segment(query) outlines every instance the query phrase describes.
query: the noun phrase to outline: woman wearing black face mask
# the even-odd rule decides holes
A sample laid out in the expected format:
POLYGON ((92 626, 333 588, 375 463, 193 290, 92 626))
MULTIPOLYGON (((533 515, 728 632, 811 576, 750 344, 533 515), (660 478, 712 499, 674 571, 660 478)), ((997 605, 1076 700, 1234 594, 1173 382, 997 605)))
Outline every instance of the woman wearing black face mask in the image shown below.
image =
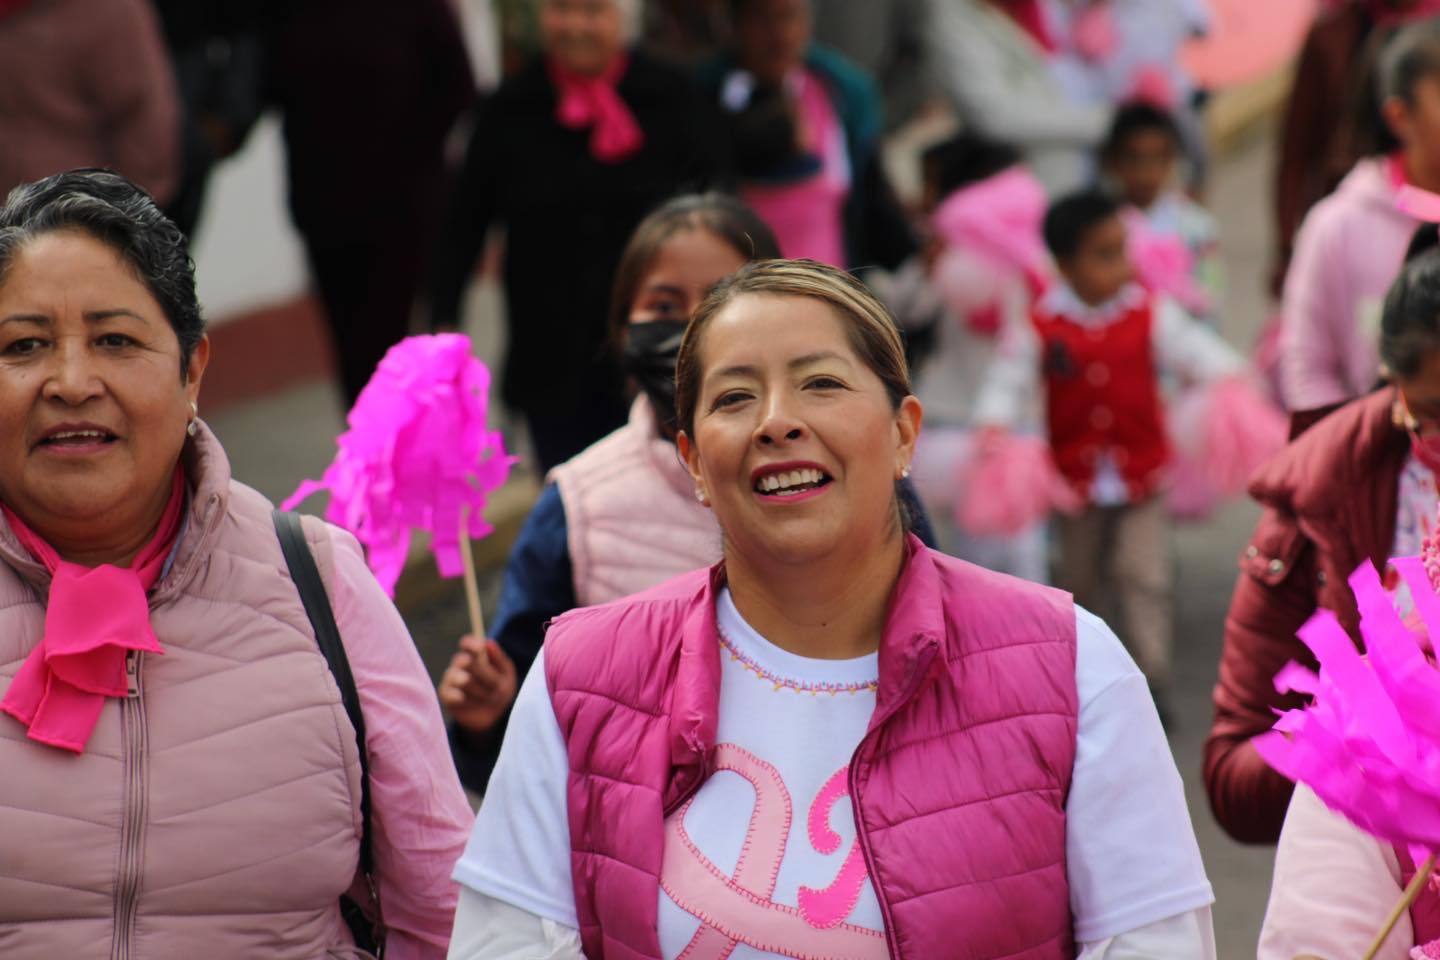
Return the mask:
MULTIPOLYGON (((639 387, 626 425, 553 470, 509 557, 491 640, 464 637, 440 684, 440 699, 452 718, 452 748, 462 781, 473 790, 483 791, 499 747, 509 707, 541 644, 547 621, 574 607, 603 603, 656 586, 673 576, 714 563, 721 556, 721 538, 712 512, 695 500, 694 482, 675 449, 675 360, 691 315, 710 287, 752 259, 778 259, 779 247, 769 227, 737 199, 719 194, 678 196, 650 213, 631 236, 617 271, 611 310, 611 338, 625 371, 639 387)), ((930 546, 935 540, 909 484, 901 492, 916 534, 930 546)))
MULTIPOLYGON (((1277 695, 1272 679, 1291 659, 1315 669, 1314 657, 1295 633, 1318 608, 1331 609, 1359 643, 1357 604, 1346 582, 1351 571, 1367 561, 1384 570, 1389 557, 1418 555, 1424 538, 1434 534, 1440 472, 1440 256, 1435 225, 1423 225, 1412 240, 1405 265, 1388 290, 1382 312, 1379 350, 1388 384, 1325 415, 1262 468, 1251 481, 1251 494, 1266 508, 1241 559, 1241 571, 1226 622, 1225 643, 1215 695, 1215 718, 1206 748, 1205 779, 1215 817, 1236 840, 1275 843, 1294 786, 1262 761, 1249 740, 1274 726, 1275 710, 1299 706, 1299 697, 1277 695)), ((1387 570, 1386 585, 1399 587, 1394 573, 1387 570)), ((1410 601, 1403 591, 1395 599, 1406 610, 1410 601)))

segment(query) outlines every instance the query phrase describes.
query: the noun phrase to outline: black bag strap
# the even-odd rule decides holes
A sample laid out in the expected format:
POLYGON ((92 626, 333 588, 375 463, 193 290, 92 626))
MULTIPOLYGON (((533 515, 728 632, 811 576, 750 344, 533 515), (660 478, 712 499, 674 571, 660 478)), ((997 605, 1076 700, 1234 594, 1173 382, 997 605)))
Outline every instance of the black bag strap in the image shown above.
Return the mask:
POLYGON ((306 540, 299 515, 274 509, 274 524, 291 577, 296 586, 322 653, 336 681, 346 713, 355 731, 362 777, 361 796, 362 833, 359 864, 368 882, 373 872, 371 841, 370 786, 365 724, 356 686, 329 599, 312 553, 306 540))

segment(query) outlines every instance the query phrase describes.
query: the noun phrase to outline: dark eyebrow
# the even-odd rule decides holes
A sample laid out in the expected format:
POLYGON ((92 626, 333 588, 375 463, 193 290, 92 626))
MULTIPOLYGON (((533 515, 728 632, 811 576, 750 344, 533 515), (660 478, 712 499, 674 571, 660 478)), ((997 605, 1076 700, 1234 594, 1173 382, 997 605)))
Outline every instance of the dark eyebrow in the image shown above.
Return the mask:
POLYGON ((45 326, 49 326, 51 321, 48 316, 41 314, 11 314, 0 321, 0 325, 15 323, 25 323, 45 326))
MULTIPOLYGON (((88 323, 97 323, 117 317, 128 317, 142 322, 146 319, 134 311, 124 308, 111 309, 87 312, 84 316, 84 320, 88 323)), ((33 324, 47 327, 52 325, 52 319, 46 314, 12 314, 0 320, 0 324, 19 323, 33 324)))
MULTIPOLYGON (((826 360, 835 360, 846 361, 842 355, 834 351, 826 351, 813 352, 793 359, 787 363, 787 367, 793 371, 826 360)), ((733 365, 716 370, 710 375, 714 377, 759 377, 759 367, 752 365, 733 365)))
POLYGON ((647 294, 662 293, 679 296, 683 296, 685 292, 682 288, 677 285, 665 283, 657 283, 646 286, 642 291, 647 294))
POLYGON ((825 360, 842 360, 846 359, 834 351, 817 351, 791 360, 786 366, 792 370, 812 365, 825 360))
POLYGON ((88 323, 94 323, 117 317, 128 317, 145 323, 145 318, 133 311, 125 308, 114 308, 105 310, 91 311, 84 314, 84 320, 88 323))

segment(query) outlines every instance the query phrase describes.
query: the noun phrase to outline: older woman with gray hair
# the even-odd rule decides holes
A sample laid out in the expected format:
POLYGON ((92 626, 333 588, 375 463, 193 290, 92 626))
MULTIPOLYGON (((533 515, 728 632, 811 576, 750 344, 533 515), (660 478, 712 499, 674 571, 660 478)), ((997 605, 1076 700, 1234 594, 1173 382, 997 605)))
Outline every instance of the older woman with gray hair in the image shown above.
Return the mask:
POLYGON ((548 471, 626 422, 623 377, 606 345, 609 292, 619 258, 632 230, 653 207, 684 188, 704 187, 720 168, 706 109, 686 76, 631 47, 638 30, 639 0, 538 0, 543 52, 506 81, 480 108, 437 261, 432 320, 439 326, 458 326, 464 292, 491 225, 503 223, 507 228, 503 279, 508 313, 508 351, 502 389, 506 404, 525 416, 540 467, 548 471))
POLYGON ((442 957, 458 892, 447 876, 464 843, 470 814, 452 766, 434 692, 404 625, 367 568, 354 538, 321 522, 278 515, 260 494, 232 479, 224 449, 198 416, 198 393, 210 353, 184 236, 140 189, 117 174, 76 170, 15 188, 0 209, 0 771, 0 953, 8 958, 169 957, 359 958, 384 943, 391 958, 442 957))

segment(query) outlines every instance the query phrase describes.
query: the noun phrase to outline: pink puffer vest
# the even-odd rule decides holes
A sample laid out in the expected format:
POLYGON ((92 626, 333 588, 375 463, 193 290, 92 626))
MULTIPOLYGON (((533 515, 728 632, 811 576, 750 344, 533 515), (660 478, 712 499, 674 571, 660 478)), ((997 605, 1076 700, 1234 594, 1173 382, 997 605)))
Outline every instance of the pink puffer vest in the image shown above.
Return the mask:
POLYGON ((564 506, 576 599, 580 606, 601 604, 651 588, 683 572, 710 566, 721 557, 721 536, 712 512, 695 499, 695 485, 673 445, 659 435, 656 417, 643 394, 632 405, 628 424, 550 472, 549 479, 557 484, 564 506))
MULTIPOLYGON (((880 649, 880 685, 874 717, 850 764, 850 794, 862 849, 882 908, 890 957, 911 960, 1058 960, 1075 956, 1065 863, 1065 806, 1075 754, 1078 706, 1074 607, 1068 595, 972 566, 927 549, 912 536, 880 649)), ((725 571, 719 566, 689 574, 626 601, 569 612, 552 624, 546 639, 546 680, 569 753, 568 810, 576 907, 584 949, 589 960, 654 960, 661 956, 656 930, 664 821, 709 775, 716 731, 721 667, 714 607, 725 571)))
MULTIPOLYGON (((87 960, 91 958, 311 958, 350 955, 352 942, 340 919, 336 901, 355 878, 358 854, 360 773, 354 733, 286 569, 265 498, 232 480, 223 451, 207 429, 186 447, 185 465, 193 493, 173 564, 150 596, 151 620, 165 653, 139 659, 137 697, 108 701, 85 751, 79 756, 29 741, 20 723, 0 714, 0 953, 8 960, 87 960)), ((0 697, 42 634, 48 576, 0 525, 0 697)), ((324 577, 331 575, 332 544, 324 525, 311 520, 306 528, 324 577)))
MULTIPOLYGON (((1437 877, 1432 878, 1421 893, 1410 910, 1415 944, 1423 945, 1440 939, 1440 892, 1437 892, 1437 877)), ((1402 888, 1407 887, 1417 872, 1416 865, 1406 849, 1397 847, 1396 852, 1401 870, 1401 877, 1400 881, 1402 888)))

